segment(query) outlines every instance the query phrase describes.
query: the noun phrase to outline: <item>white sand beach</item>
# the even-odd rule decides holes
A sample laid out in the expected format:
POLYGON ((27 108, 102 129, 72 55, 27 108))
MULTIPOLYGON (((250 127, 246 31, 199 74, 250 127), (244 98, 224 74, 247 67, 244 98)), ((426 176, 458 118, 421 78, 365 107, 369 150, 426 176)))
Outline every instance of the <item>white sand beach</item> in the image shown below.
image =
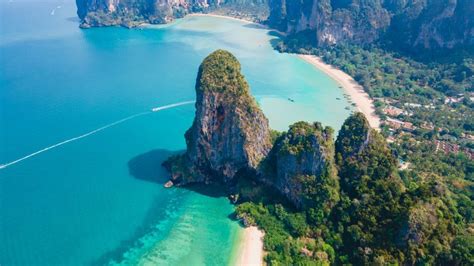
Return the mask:
POLYGON ((364 90, 362 86, 357 83, 353 78, 344 72, 338 69, 331 65, 324 63, 319 57, 312 55, 304 55, 300 54, 299 57, 306 61, 325 73, 339 83, 355 104, 358 110, 364 114, 368 120, 371 127, 375 129, 379 129, 380 125, 380 118, 376 115, 374 106, 373 101, 369 96, 364 90))
POLYGON ((244 228, 244 231, 242 239, 242 243, 238 250, 235 265, 241 266, 245 265, 246 266, 258 266, 263 265, 263 239, 264 233, 254 226, 244 228))
POLYGON ((243 19, 234 17, 222 15, 210 13, 192 13, 185 16, 191 16, 189 17, 196 16, 208 16, 222 18, 234 20, 246 23, 259 25, 260 26, 263 28, 267 28, 267 26, 248 20, 243 19))
POLYGON ((249 24, 253 24, 257 27, 268 30, 274 32, 278 33, 279 35, 284 36, 287 34, 285 33, 280 31, 269 27, 266 25, 258 23, 253 21, 240 18, 238 18, 230 16, 217 14, 211 13, 192 13, 185 16, 191 16, 189 17, 196 16, 207 16, 221 18, 233 20, 238 21, 249 24))

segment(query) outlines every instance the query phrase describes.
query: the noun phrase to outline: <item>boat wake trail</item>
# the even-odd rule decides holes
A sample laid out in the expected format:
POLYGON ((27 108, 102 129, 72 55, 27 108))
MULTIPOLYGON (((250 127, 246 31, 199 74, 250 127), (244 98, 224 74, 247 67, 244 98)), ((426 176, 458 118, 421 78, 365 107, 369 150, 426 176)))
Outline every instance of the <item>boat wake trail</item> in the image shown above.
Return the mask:
POLYGON ((149 114, 163 110, 190 104, 195 102, 193 101, 186 101, 154 108, 150 111, 148 111, 132 115, 114 122, 101 127, 76 137, 71 138, 50 146, 35 152, 13 161, 9 162, 5 164, 0 164, 0 169, 3 169, 7 167, 15 164, 32 157, 40 154, 47 151, 77 140, 84 138, 114 126, 135 118, 141 116, 149 114))

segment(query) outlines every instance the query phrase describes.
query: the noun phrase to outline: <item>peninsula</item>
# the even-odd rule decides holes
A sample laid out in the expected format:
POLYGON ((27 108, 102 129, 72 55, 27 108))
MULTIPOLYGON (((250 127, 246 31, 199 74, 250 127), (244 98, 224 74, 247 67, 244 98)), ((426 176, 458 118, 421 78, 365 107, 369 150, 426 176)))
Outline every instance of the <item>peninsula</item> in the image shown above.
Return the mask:
POLYGON ((341 129, 335 143, 330 142, 331 131, 318 123, 296 123, 286 132, 275 132, 269 129, 265 118, 245 92, 241 101, 234 100, 226 90, 206 90, 196 93, 225 105, 229 102, 238 112, 223 108, 210 111, 198 102, 196 116, 195 123, 186 135, 188 151, 168 161, 172 183, 179 186, 194 183, 221 183, 237 206, 237 215, 246 225, 256 225, 265 232, 264 243, 266 263, 295 264, 319 263, 350 264, 420 264, 473 265, 474 241, 472 237, 473 209, 472 193, 474 148, 473 102, 474 66, 473 54, 474 26, 474 2, 469 0, 410 1, 400 0, 325 0, 317 1, 249 0, 203 1, 175 0, 165 2, 160 0, 106 1, 77 0, 81 27, 120 25, 133 27, 143 23, 165 23, 191 13, 216 13, 260 22, 283 33, 281 39, 272 44, 277 51, 295 53, 334 79, 345 89, 359 112, 349 117, 341 129))
MULTIPOLYGON (((217 184, 236 205, 236 216, 244 226, 256 226, 264 232, 265 261, 270 264, 278 263, 303 265, 312 263, 331 264, 352 263, 356 264, 389 263, 415 264, 421 259, 431 261, 439 260, 439 255, 425 253, 434 242, 449 243, 456 230, 455 220, 450 218, 457 211, 450 206, 450 191, 437 176, 429 176, 419 182, 417 188, 407 188, 397 170, 397 160, 382 135, 371 127, 364 115, 358 111, 345 121, 334 143, 334 130, 319 123, 298 122, 290 126, 288 132, 277 132, 270 129, 267 120, 251 95, 249 87, 241 72, 238 60, 229 51, 217 50, 206 57, 199 68, 196 85, 196 112, 193 124, 185 134, 187 149, 184 154, 170 157, 164 164, 172 176, 170 180, 175 186, 188 186, 196 183, 217 184)), ((248 229, 258 234, 244 236, 246 245, 260 247, 258 230, 248 229)), ((254 260, 240 257, 239 261, 259 263, 258 257, 254 260)), ((243 248, 242 256, 248 256, 249 249, 243 248)))

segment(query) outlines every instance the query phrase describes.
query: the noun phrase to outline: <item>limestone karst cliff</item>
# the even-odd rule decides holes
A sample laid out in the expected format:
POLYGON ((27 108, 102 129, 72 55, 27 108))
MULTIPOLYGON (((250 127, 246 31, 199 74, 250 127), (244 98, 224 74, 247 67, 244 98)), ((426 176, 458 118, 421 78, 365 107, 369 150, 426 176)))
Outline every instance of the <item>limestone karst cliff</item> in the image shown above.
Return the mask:
POLYGON ((197 12, 206 12, 226 5, 226 12, 232 15, 250 13, 257 13, 266 14, 269 9, 268 25, 290 34, 303 33, 308 35, 319 46, 349 43, 354 44, 370 44, 381 40, 401 48, 409 49, 415 47, 426 49, 449 48, 461 47, 474 45, 474 1, 470 0, 314 0, 297 1, 276 0, 76 0, 81 27, 120 25, 132 27, 144 22, 157 24, 166 23, 190 13, 197 12))
POLYGON ((254 11, 266 8, 266 0, 76 0, 77 9, 77 13, 81 21, 81 27, 87 28, 89 27, 104 26, 121 25, 127 27, 133 27, 142 23, 161 24, 170 22, 176 18, 180 18, 189 13, 198 12, 205 12, 216 9, 221 6, 228 6, 233 9, 237 10, 238 14, 244 13, 248 10, 254 11), (239 7, 250 7, 244 9, 239 7))
POLYGON ((188 13, 193 8, 205 7, 210 4, 206 0, 193 2, 186 0, 76 0, 76 4, 78 9, 77 13, 81 21, 81 27, 101 26, 120 25, 130 27, 144 22, 155 23, 167 23, 171 21, 176 17, 181 17, 188 13))
POLYGON ((250 93, 248 85, 240 71, 240 65, 236 58, 227 51, 217 50, 204 59, 199 69, 196 84, 196 114, 192 125, 185 135, 188 150, 183 154, 172 157, 163 164, 171 172, 171 182, 177 186, 192 183, 224 183, 234 186, 242 176, 272 187, 298 208, 314 208, 328 214, 339 198, 337 173, 334 158, 334 149, 333 130, 318 123, 310 124, 303 121, 293 124, 288 131, 282 134, 275 140, 272 148, 271 135, 267 120, 250 93))
POLYGON ((267 154, 271 148, 270 133, 267 120, 250 94, 249 87, 244 77, 241 73, 240 64, 231 53, 221 50, 217 50, 204 59, 199 69, 196 84, 196 115, 192 126, 185 134, 187 149, 186 153, 170 161, 168 167, 171 172, 173 182, 179 184, 198 182, 212 182, 217 181, 226 183, 232 180, 238 171, 252 171, 256 169, 259 163, 267 154))
POLYGON ((369 44, 381 40, 402 48, 411 48, 416 47, 424 49, 451 48, 462 46, 474 45, 474 1, 470 0, 362 0, 310 0, 300 1, 270 0, 270 16, 269 21, 270 25, 291 34, 303 32, 311 36, 317 45, 329 45, 345 43, 356 44, 369 44))
POLYGON ((338 182, 337 173, 334 161, 334 151, 333 130, 328 127, 324 127, 319 123, 310 124, 306 122, 298 122, 290 126, 289 130, 281 135, 276 141, 265 163, 262 175, 266 182, 273 186, 284 195, 292 203, 299 208, 315 208, 328 213, 338 199, 338 190, 339 186, 338 182), (324 197, 324 201, 319 199, 324 197))
MULTIPOLYGON (((384 264, 390 263, 411 265, 421 261, 450 265, 457 265, 451 257, 447 257, 452 242, 459 246, 465 240, 464 235, 457 236, 461 219, 452 200, 451 193, 441 177, 436 175, 420 176, 420 182, 403 180, 398 170, 396 157, 381 134, 372 128, 362 113, 355 113, 349 116, 343 124, 334 143, 333 130, 318 123, 298 122, 290 126, 287 132, 278 133, 269 129, 267 120, 251 96, 247 84, 240 71, 240 64, 234 56, 226 51, 218 50, 207 57, 200 66, 196 84, 196 116, 192 126, 185 134, 187 149, 184 154, 169 158, 164 164, 171 173, 171 182, 178 185, 193 183, 221 183, 218 189, 229 193, 232 201, 237 204, 236 217, 246 225, 257 225, 265 231, 266 248, 268 252, 267 261, 306 265, 310 264, 351 263, 357 265, 384 264), (432 246, 440 247, 433 251, 432 246)), ((464 254, 471 254, 468 247, 464 254)))
POLYGON ((341 188, 350 196, 354 196, 361 192, 356 189, 366 176, 371 176, 371 181, 384 180, 389 180, 394 183, 394 186, 402 186, 400 179, 393 174, 396 172, 397 163, 395 158, 382 135, 375 130, 371 128, 365 116, 361 113, 356 113, 347 119, 339 132, 335 145, 336 162, 339 169, 339 175, 341 179, 341 188))

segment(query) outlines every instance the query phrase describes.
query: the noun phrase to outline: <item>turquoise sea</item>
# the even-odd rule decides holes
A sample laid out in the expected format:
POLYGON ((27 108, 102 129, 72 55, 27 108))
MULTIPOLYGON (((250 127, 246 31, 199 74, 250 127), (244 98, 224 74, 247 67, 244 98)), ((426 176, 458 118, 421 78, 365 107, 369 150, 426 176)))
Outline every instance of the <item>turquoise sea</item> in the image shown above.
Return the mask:
POLYGON ((151 108, 195 100, 194 85, 198 67, 203 58, 215 49, 227 49, 237 56, 254 95, 275 129, 284 130, 291 123, 299 120, 320 121, 337 129, 349 114, 342 92, 334 81, 294 55, 280 54, 272 49, 271 42, 275 35, 254 25, 227 19, 208 17, 189 17, 165 26, 154 26, 130 30, 117 27, 79 30, 74 1, 0 0, 0 164, 6 164, 39 151, 43 151, 0 170, 0 265, 98 265, 119 263, 129 265, 219 265, 232 264, 231 257, 242 230, 230 217, 234 208, 217 189, 196 187, 164 189, 162 185, 168 179, 160 164, 167 157, 186 148, 183 133, 191 124, 194 114, 193 103, 149 113, 151 108), (142 114, 127 120, 121 120, 136 114, 142 114))

